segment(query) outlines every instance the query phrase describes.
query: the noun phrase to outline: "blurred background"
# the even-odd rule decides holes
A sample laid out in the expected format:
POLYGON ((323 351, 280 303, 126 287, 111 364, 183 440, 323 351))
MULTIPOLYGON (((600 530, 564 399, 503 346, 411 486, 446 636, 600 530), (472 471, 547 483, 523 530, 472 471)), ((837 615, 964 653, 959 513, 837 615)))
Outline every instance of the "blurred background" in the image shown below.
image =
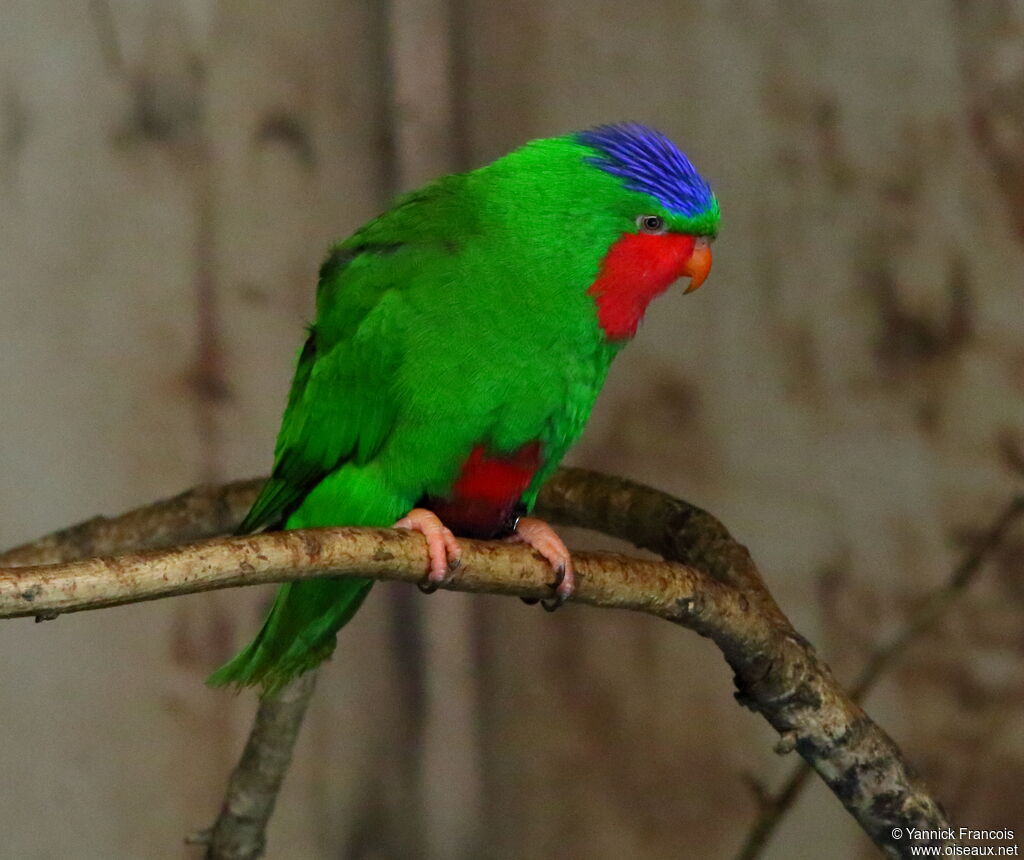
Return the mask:
MULTIPOLYGON (((965 545, 1024 482, 1024 10, 1013 0, 582 2, 578 0, 291 0, 0 0, 0 545, 10 545, 87 517, 118 512, 197 485, 265 473, 324 248, 384 208, 393 194, 441 172, 483 164, 527 139, 626 118, 654 124, 677 140, 721 198, 723 224, 710 283, 684 300, 676 290, 657 302, 636 342, 621 356, 571 462, 643 480, 711 510, 753 551, 781 605, 845 680, 951 570, 965 545)), ((270 831, 269 858, 731 858, 758 811, 748 776, 775 786, 790 764, 771 753, 775 733, 733 701, 730 672, 713 645, 653 618, 570 607, 552 617, 509 599, 440 594, 428 599, 406 586, 379 586, 344 635, 321 681, 270 831)), ((255 708, 255 697, 207 690, 202 679, 256 631, 269 591, 237 590, 0 627, 0 856, 15 858, 197 858, 182 838, 211 822, 255 708)), ((1024 530, 1019 530, 952 614, 912 650, 866 703, 943 799, 956 825, 1024 830, 1024 530)), ((875 857, 875 849, 816 780, 771 842, 768 858, 875 857)), ((608 544, 574 533, 575 546, 608 544)))

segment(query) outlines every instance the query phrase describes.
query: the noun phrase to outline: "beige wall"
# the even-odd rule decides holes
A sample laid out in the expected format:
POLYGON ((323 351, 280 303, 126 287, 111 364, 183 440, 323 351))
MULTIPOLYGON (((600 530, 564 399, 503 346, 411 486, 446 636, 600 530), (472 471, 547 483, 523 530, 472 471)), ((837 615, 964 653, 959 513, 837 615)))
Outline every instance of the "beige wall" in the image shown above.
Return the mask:
MULTIPOLYGON (((1024 18, 1009 0, 966 3, 714 0, 682 2, 426 2, 139 0, 0 0, 0 545, 176 492, 192 484, 264 472, 323 248, 384 206, 391 190, 436 167, 482 163, 527 138, 626 117, 654 123, 681 142, 718 191, 724 217, 712 281, 696 295, 664 297, 616 367, 573 461, 645 480, 713 510, 753 549, 783 606, 844 677, 952 567, 964 536, 981 527, 1021 481, 1005 452, 1024 443, 1024 102, 1024 18), (419 33, 448 29, 450 45, 410 61, 419 33)), ((743 774, 773 779, 784 771, 768 727, 733 703, 728 669, 707 642, 649 619, 571 608, 551 618, 511 600, 419 594, 381 586, 347 632, 323 678, 271 831, 270 857, 730 857, 755 810, 743 774)), ((151 858, 196 856, 181 837, 209 822, 254 704, 203 688, 202 677, 254 631, 266 592, 232 592, 0 627, 0 857, 151 858)), ((1024 667, 1024 537, 1019 536, 941 629, 921 643, 868 703, 933 783, 959 825, 1024 829, 1024 667)), ((833 798, 815 784, 782 829, 770 858, 875 856, 833 798)))

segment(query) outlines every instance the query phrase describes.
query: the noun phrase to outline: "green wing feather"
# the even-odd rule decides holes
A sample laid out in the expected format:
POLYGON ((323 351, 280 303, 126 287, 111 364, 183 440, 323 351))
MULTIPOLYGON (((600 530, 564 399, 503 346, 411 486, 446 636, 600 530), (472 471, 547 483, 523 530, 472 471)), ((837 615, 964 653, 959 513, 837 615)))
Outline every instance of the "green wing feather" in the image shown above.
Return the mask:
MULTIPOLYGON (((273 473, 237 531, 244 533, 288 522, 315 486, 347 462, 364 463, 372 458, 389 434, 395 420, 396 404, 388 395, 388 381, 398 357, 388 350, 375 329, 367 335, 375 338, 374 349, 365 349, 359 334, 365 321, 387 291, 388 283, 380 278, 359 278, 361 265, 357 262, 354 283, 351 263, 381 252, 370 246, 355 254, 341 248, 330 255, 322 268, 318 293, 330 310, 346 323, 333 331, 312 326, 299 358, 277 443, 273 473)), ((290 583, 281 586, 261 631, 250 645, 208 678, 212 686, 261 684, 265 695, 331 656, 339 629, 353 616, 373 584, 370 580, 338 579, 290 583)), ((340 507, 333 512, 332 521, 359 524, 368 512, 340 507)), ((307 522, 303 525, 324 525, 328 522, 307 522)))
POLYGON ((361 348, 357 335, 370 310, 375 307, 390 285, 372 277, 368 283, 354 284, 345 276, 354 261, 365 262, 363 256, 383 253, 378 246, 366 246, 356 255, 341 247, 330 254, 321 268, 318 296, 330 295, 331 318, 344 320, 344 327, 331 338, 327 325, 310 326, 308 338, 300 351, 297 366, 278 437, 272 474, 237 531, 241 535, 284 520, 314 485, 348 459, 364 463, 379 449, 394 421, 395 403, 380 395, 386 390, 387 378, 398 358, 377 344, 372 352, 361 348))
MULTIPOLYGON (((258 497, 237 529, 236 534, 248 534, 282 519, 286 511, 291 508, 299 501, 311 482, 320 477, 312 470, 302 471, 294 465, 287 462, 287 452, 282 451, 279 443, 272 475, 263 487, 258 497)), ((311 328, 308 337, 299 354, 296 370, 284 416, 284 424, 297 421, 296 411, 303 398, 316 358, 315 331, 311 328)))

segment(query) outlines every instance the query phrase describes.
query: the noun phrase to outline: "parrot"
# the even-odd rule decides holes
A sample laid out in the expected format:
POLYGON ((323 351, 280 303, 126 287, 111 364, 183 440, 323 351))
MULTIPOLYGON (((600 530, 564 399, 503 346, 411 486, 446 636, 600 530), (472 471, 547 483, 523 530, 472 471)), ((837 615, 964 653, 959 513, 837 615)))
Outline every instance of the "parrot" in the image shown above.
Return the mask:
MULTIPOLYGON (((269 528, 297 529, 343 525, 410 529, 423 535, 428 557, 422 588, 429 592, 447 583, 461 560, 460 538, 519 540, 536 550, 554 569, 546 609, 555 609, 573 594, 575 577, 568 548, 549 524, 530 515, 541 487, 581 434, 615 356, 633 338, 651 300, 685 277, 689 294, 708 277, 720 216, 718 200, 691 162, 664 134, 638 123, 621 122, 529 142, 481 168, 445 176, 397 198, 391 208, 330 248, 319 270, 313 321, 299 355, 276 444, 273 471, 238 530, 239 535, 269 528)), ((374 581, 338 577, 283 583, 255 640, 208 678, 210 685, 259 686, 266 696, 333 655, 338 632, 358 611, 374 581)))

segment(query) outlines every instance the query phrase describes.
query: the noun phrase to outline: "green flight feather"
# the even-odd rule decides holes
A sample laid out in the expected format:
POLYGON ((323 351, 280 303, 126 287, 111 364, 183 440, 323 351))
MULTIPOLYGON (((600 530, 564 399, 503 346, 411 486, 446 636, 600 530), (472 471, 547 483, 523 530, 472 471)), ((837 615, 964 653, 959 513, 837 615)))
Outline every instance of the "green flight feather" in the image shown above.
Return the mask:
POLYGON ((336 631, 346 624, 362 604, 372 585, 372 580, 340 579, 289 583, 281 586, 262 629, 252 643, 208 678, 207 683, 212 686, 235 685, 240 686, 261 685, 264 695, 273 693, 292 679, 330 657, 336 642, 336 631))

